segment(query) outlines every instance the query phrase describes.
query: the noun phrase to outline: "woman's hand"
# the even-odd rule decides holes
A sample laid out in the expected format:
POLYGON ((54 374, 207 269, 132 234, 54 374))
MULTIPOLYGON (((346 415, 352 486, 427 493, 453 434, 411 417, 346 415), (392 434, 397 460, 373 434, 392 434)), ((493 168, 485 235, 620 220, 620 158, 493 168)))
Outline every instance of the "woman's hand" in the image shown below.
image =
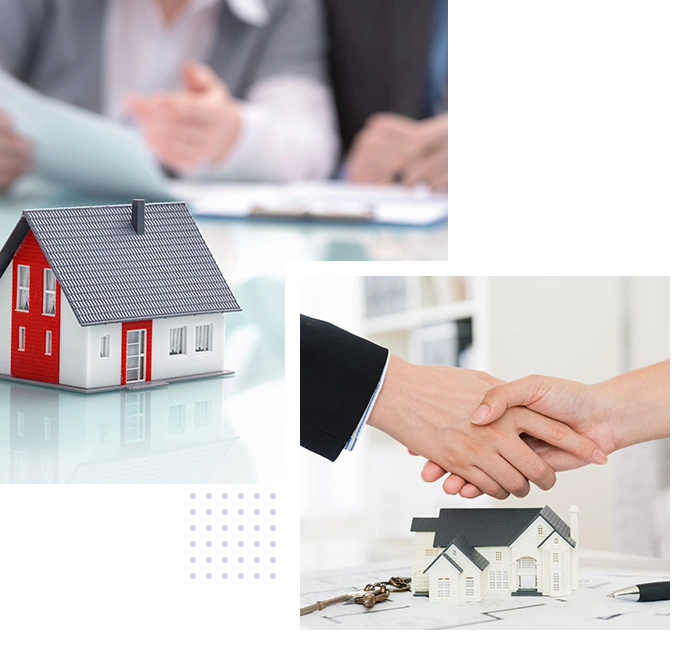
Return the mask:
MULTIPOLYGON (((490 389, 470 419, 476 425, 492 423, 513 406, 522 406, 568 425, 577 433, 592 440, 606 455, 618 449, 644 441, 666 437, 670 432, 670 360, 625 374, 595 385, 587 385, 573 381, 543 376, 530 376, 508 383, 498 385, 490 389)), ((557 472, 585 466, 588 461, 536 437, 523 437, 528 445, 557 472)), ((462 477, 452 475, 442 484, 445 492, 471 498, 483 493, 473 484, 465 483, 462 477)), ((436 481, 446 473, 437 463, 428 462, 421 473, 425 481, 436 481)))
POLYGON ((545 490, 555 483, 554 471, 519 438, 523 432, 569 451, 587 462, 604 463, 606 458, 593 442, 575 433, 565 425, 523 408, 511 410, 495 423, 480 428, 465 417, 458 418, 459 410, 471 404, 474 396, 492 377, 467 370, 434 366, 414 366, 392 355, 383 387, 369 419, 371 425, 385 432, 414 452, 428 458, 445 470, 473 483, 492 496, 503 499, 511 493, 521 497, 529 492, 528 479, 545 490))

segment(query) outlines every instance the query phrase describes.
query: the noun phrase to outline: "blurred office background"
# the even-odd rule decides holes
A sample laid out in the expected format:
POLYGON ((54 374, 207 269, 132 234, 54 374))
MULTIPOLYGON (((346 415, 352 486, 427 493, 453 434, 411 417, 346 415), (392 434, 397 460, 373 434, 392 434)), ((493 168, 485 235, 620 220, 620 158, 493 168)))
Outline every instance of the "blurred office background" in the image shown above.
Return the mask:
MULTIPOLYGON (((301 312, 324 319, 389 348, 392 353, 416 363, 444 364, 481 369, 508 381, 534 372, 590 383, 669 358, 669 277, 323 277, 302 277, 301 312)), ((303 570, 318 570, 409 557, 412 546, 411 517, 435 515, 441 507, 494 505, 500 503, 484 496, 472 502, 443 494, 440 483, 426 484, 419 478, 424 459, 409 457, 405 449, 382 433, 367 427, 353 453, 344 452, 334 464, 303 450, 301 456, 301 534, 303 570)), ((586 550, 669 557, 669 441, 665 440, 635 446, 611 455, 607 466, 591 466, 559 474, 556 486, 546 493, 534 487, 525 499, 508 498, 507 506, 550 506, 565 520, 571 504, 580 506, 581 546, 586 550)))

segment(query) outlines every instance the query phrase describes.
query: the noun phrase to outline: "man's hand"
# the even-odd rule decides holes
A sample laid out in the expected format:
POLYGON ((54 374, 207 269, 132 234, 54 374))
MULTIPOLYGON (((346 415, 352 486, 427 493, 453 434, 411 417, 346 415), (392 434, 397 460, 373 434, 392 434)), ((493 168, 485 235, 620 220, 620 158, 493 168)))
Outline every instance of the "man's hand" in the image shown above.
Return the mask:
POLYGON ((404 185, 412 186, 418 183, 427 183, 436 191, 447 192, 447 161, 448 121, 447 114, 421 121, 390 113, 378 113, 369 118, 365 127, 354 140, 347 163, 348 178, 352 181, 369 183, 388 184, 400 178, 404 185))
POLYGON ((414 453, 424 456, 445 470, 475 484, 490 495, 503 499, 510 493, 521 496, 528 493, 528 478, 545 490, 555 484, 554 472, 518 436, 524 432, 572 452, 586 460, 592 460, 597 446, 589 440, 574 433, 566 426, 531 411, 522 409, 512 410, 499 421, 484 428, 477 427, 465 417, 458 418, 460 411, 470 406, 486 384, 494 379, 484 374, 456 368, 412 365, 392 355, 384 384, 369 419, 369 424, 387 433, 414 453))
POLYGON ((419 146, 419 135, 418 122, 410 118, 390 113, 378 113, 368 119, 364 128, 357 135, 352 145, 347 164, 348 179, 357 182, 383 184, 392 183, 415 156, 419 146))
POLYGON ((404 185, 411 186, 420 183, 427 183, 435 192, 448 192, 448 115, 444 114, 419 123, 420 142, 419 147, 420 154, 411 159, 402 172, 402 181, 404 185))
POLYGON ((242 120, 239 102, 231 96, 226 85, 208 66, 197 63, 188 63, 183 67, 185 90, 177 93, 159 93, 147 97, 129 96, 126 101, 126 107, 139 124, 146 139, 159 162, 179 172, 192 170, 205 163, 215 164, 221 161, 234 147, 242 126, 242 120))
POLYGON ((6 190, 20 177, 29 171, 33 164, 33 147, 32 142, 14 131, 11 118, 0 110, 0 192, 6 190))

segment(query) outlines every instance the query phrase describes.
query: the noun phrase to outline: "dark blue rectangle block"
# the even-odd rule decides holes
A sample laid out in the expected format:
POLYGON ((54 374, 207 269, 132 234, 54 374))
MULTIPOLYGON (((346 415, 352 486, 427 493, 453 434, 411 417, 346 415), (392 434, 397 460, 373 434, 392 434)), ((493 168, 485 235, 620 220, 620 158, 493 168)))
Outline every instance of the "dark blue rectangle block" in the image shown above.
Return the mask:
POLYGON ((681 0, 457 0, 449 3, 451 131, 449 260, 685 260, 682 231, 685 211, 685 84, 683 74, 685 58, 685 2, 681 0))
POLYGON ((190 591, 285 591, 285 495, 281 493, 190 493, 190 591))

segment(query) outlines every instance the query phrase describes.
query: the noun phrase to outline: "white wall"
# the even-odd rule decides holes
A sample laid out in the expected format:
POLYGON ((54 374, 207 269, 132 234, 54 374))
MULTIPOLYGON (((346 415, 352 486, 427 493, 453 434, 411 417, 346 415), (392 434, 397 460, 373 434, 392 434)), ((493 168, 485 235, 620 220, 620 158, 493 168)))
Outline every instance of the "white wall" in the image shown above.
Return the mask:
POLYGON ((11 318, 13 309, 12 296, 12 287, 13 263, 12 261, 0 279, 0 374, 10 375, 11 337, 11 318))
POLYGON ((59 368, 59 380, 61 384, 82 388, 88 388, 88 331, 79 324, 62 290, 61 294, 60 315, 60 345, 59 368))
POLYGON ((115 323, 105 325, 90 326, 85 328, 86 338, 87 364, 86 362, 88 388, 95 388, 121 384, 122 356, 122 323, 115 323), (100 340, 103 335, 110 335, 110 351, 109 358, 104 359, 100 358, 100 340))
POLYGON ((152 379, 156 380, 222 371, 224 367, 225 314, 214 314, 213 315, 191 316, 158 319, 153 321, 152 344, 152 379), (196 325, 213 324, 213 338, 212 351, 204 353, 195 354, 195 331, 196 325), (187 354, 179 356, 169 356, 169 349, 170 329, 180 327, 187 327, 187 354))

